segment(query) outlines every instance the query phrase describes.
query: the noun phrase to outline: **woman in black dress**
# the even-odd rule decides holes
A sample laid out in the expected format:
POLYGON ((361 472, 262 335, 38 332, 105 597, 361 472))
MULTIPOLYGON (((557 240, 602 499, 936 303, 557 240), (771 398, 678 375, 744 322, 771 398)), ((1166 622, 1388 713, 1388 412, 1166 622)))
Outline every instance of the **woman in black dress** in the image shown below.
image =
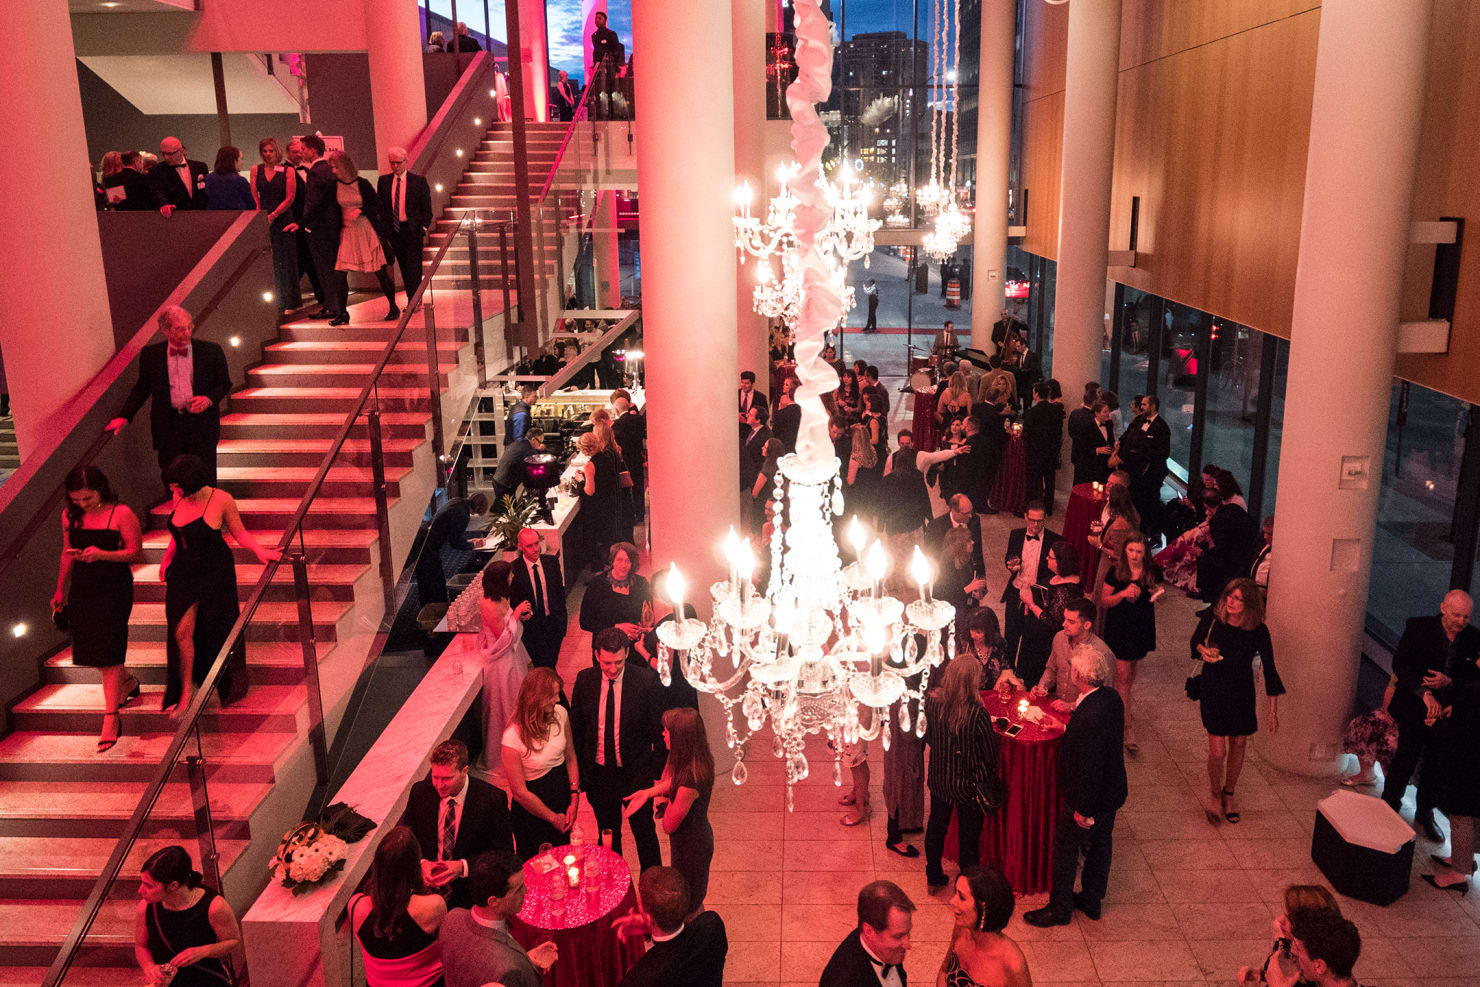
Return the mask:
POLYGON ((1221 592, 1211 612, 1203 617, 1192 637, 1193 658, 1202 662, 1199 682, 1201 718, 1209 739, 1208 772, 1211 790, 1203 811, 1214 824, 1221 818, 1236 824, 1241 818, 1233 799, 1243 765, 1248 737, 1258 730, 1253 660, 1260 657, 1268 702, 1266 727, 1271 734, 1277 730, 1277 697, 1286 691, 1276 669, 1271 639, 1264 618, 1262 594, 1251 578, 1232 579, 1221 592))
MULTIPOLYGON (((225 642, 240 613, 234 557, 221 532, 228 528, 237 544, 253 553, 261 565, 282 557, 279 550, 262 548, 244 526, 236 503, 230 494, 208 485, 209 475, 202 460, 186 453, 171 462, 165 476, 174 500, 168 523, 171 537, 159 569, 166 584, 167 656, 168 672, 162 707, 178 718, 189 706, 195 686, 201 683, 225 642)), ((229 670, 241 674, 242 669, 223 670, 218 692, 224 702, 233 697, 229 670)))
POLYGON ((269 235, 273 258, 277 305, 280 315, 301 306, 297 245, 297 232, 285 228, 294 223, 294 202, 299 193, 295 170, 284 163, 282 151, 276 138, 268 137, 259 141, 260 164, 253 167, 249 174, 250 187, 258 209, 268 213, 269 235))
POLYGON ((1125 707, 1124 747, 1128 752, 1135 753, 1139 750, 1133 729, 1131 699, 1139 661, 1156 648, 1156 621, 1153 595, 1158 587, 1158 578, 1150 561, 1146 538, 1139 533, 1132 533, 1122 542, 1116 564, 1107 572, 1101 588, 1099 603, 1104 612, 1102 638, 1117 658, 1117 688, 1125 707))
POLYGON ((590 431, 581 435, 577 442, 578 451, 588 459, 581 467, 583 480, 580 492, 579 516, 584 546, 587 552, 587 561, 599 562, 618 539, 617 530, 621 502, 620 465, 614 451, 603 448, 597 436, 590 431))
POLYGON ((1025 626, 1017 662, 1017 675, 1028 688, 1036 685, 1043 676, 1050 654, 1054 636, 1062 629, 1066 604, 1084 595, 1080 584, 1080 561, 1076 552, 1066 541, 1061 540, 1050 544, 1046 551, 1046 565, 1053 574, 1048 585, 1027 587, 1019 594, 1029 619, 1025 626))
POLYGON ((703 722, 696 708, 673 708, 662 715, 663 735, 669 754, 662 776, 653 786, 636 792, 625 799, 624 817, 630 817, 651 798, 659 824, 669 837, 671 865, 684 875, 690 890, 690 918, 702 911, 714 849, 714 837, 708 814, 715 773, 713 757, 703 722))
MULTIPOLYGON (((615 627, 636 643, 653 624, 652 589, 647 579, 637 573, 639 552, 635 545, 623 541, 610 546, 607 554, 608 568, 591 579, 587 586, 582 600, 579 618, 580 627, 593 635, 608 627, 615 627)), ((595 652, 593 644, 592 659, 594 668, 595 652)))
POLYGON ((129 619, 133 604, 133 580, 130 565, 141 557, 141 526, 130 507, 120 504, 105 475, 96 466, 83 466, 72 471, 65 479, 68 503, 62 517, 63 539, 56 592, 50 604, 54 615, 65 606, 72 639, 72 665, 100 669, 105 709, 97 749, 100 754, 114 747, 122 730, 118 710, 139 696, 139 682, 125 671, 129 619))
POLYGON ((1000 677, 1004 671, 1011 673, 1011 667, 1006 654, 1006 643, 1000 632, 1000 624, 996 612, 989 607, 981 607, 974 611, 964 623, 964 631, 958 644, 958 653, 972 656, 983 666, 982 682, 984 688, 996 688, 1000 677))
POLYGON ((420 846, 411 830, 400 825, 388 832, 376 851, 368 883, 370 892, 353 895, 347 905, 350 929, 362 952, 367 987, 441 987, 444 983, 438 929, 448 910, 445 899, 424 886, 420 846))
POLYGON ((141 867, 134 953, 148 984, 175 987, 223 987, 234 982, 225 960, 239 946, 241 937, 236 916, 224 898, 202 884, 202 875, 194 870, 188 853, 180 846, 168 846, 151 855, 141 867))
POLYGON ((985 577, 973 578, 974 568, 972 554, 974 546, 970 532, 964 528, 951 528, 942 540, 934 589, 935 596, 956 608, 958 626, 964 623, 978 604, 981 594, 988 587, 985 577))

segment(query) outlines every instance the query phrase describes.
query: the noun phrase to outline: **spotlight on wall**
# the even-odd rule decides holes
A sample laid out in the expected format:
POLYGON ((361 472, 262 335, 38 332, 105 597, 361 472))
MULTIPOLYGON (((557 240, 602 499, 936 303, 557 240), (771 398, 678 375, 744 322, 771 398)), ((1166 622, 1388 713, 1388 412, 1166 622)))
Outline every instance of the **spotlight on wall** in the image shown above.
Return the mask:
POLYGON ((462 148, 457 148, 455 151, 455 155, 460 158, 464 156, 464 152, 462 148))
POLYGON ((439 193, 443 191, 443 186, 441 183, 437 183, 434 187, 435 191, 439 193))
POLYGON ((241 336, 232 336, 229 340, 229 345, 235 348, 241 346, 241 336))
POLYGON ((490 97, 497 98, 497 94, 495 89, 490 89, 489 92, 490 97))
POLYGON ((274 300, 274 296, 273 292, 269 291, 264 291, 262 295, 263 301, 269 303, 274 300))
POLYGON ((475 126, 482 126, 482 122, 481 117, 475 117, 473 122, 475 126))
POLYGON ((14 637, 19 638, 23 637, 27 634, 29 629, 27 624, 23 622, 18 622, 11 626, 11 632, 14 637))

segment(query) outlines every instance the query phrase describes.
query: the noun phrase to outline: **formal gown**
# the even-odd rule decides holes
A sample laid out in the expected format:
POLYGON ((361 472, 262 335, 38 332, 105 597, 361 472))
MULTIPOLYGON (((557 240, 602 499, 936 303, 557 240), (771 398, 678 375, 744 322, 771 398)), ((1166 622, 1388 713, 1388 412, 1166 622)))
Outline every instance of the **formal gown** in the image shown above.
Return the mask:
POLYGON ((685 878, 690 890, 690 909, 697 909, 702 905, 707 892, 711 862, 714 850, 714 834, 707 815, 713 788, 700 791, 679 826, 669 836, 671 863, 685 878))
MULTIPOLYGON (((166 572, 167 682, 162 704, 166 709, 178 702, 183 690, 175 628, 192 607, 196 607, 192 676, 195 686, 200 684, 222 648, 240 614, 234 557, 220 530, 208 524, 203 517, 218 490, 212 490, 201 516, 183 525, 178 525, 172 512, 168 524, 175 546, 173 557, 166 572)), ((231 694, 229 668, 219 679, 219 693, 224 699, 231 694)))
MULTIPOLYGON (((1137 661, 1156 648, 1155 608, 1150 598, 1151 590, 1143 586, 1141 594, 1135 600, 1125 599, 1108 608, 1104 617, 1102 638, 1120 661, 1137 661)), ((1113 570, 1106 575, 1105 585, 1112 593, 1119 593, 1129 585, 1128 581, 1120 579, 1113 570)))
POLYGON ((482 691, 481 696, 484 730, 483 734, 484 746, 480 767, 487 775, 490 782, 506 790, 507 784, 502 768, 501 743, 505 728, 512 720, 520 687, 531 665, 531 661, 522 643, 523 624, 511 609, 502 626, 497 628, 481 627, 477 638, 477 648, 482 664, 482 691))
MULTIPOLYGON (((73 665, 99 668, 124 665, 128 642, 128 623, 133 604, 133 579, 129 563, 113 561, 86 562, 79 558, 73 561, 67 611, 72 633, 73 665)), ((81 549, 91 546, 104 551, 117 551, 123 548, 122 533, 109 527, 90 529, 71 524, 68 535, 71 548, 81 549)), ((111 526, 113 515, 111 511, 107 523, 111 526)))
MULTIPOLYGON (((202 888, 202 896, 193 906, 179 910, 171 910, 156 902, 147 904, 145 913, 147 948, 155 964, 164 964, 186 948, 216 944, 219 940, 209 921, 209 909, 217 893, 208 888, 202 888)), ((222 987, 233 982, 222 959, 211 958, 178 968, 170 987, 222 987)))
POLYGON ((621 505, 621 490, 619 475, 622 469, 614 450, 599 450, 591 459, 594 469, 594 493, 587 494, 583 483, 579 499, 579 517, 585 544, 594 563, 605 564, 610 547, 617 539, 617 526, 621 505))

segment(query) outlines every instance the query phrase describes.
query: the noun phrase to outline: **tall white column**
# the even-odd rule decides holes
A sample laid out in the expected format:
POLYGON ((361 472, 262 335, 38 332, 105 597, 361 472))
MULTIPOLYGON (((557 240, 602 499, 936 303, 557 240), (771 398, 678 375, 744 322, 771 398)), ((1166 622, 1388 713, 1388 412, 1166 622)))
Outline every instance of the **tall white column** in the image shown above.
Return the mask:
POLYGON ((548 108, 550 92, 546 0, 519 0, 521 59, 525 67, 525 117, 538 122, 549 121, 548 108))
POLYGON ((0 99, 0 127, 17 140, 36 139, 45 142, 45 159, 57 165, 41 196, 22 156, 13 155, 0 162, 0 290, 8 316, 0 325, 0 344, 22 458, 60 438, 46 420, 78 393, 114 353, 114 337, 89 169, 88 152, 71 29, 65 3, 13 4, 6 18, 7 43, 0 47, 0 69, 8 79, 25 80, 0 99))
POLYGON ((1069 6, 1060 187, 1061 191, 1053 345, 1052 375, 1062 383, 1066 395, 1078 392, 1086 381, 1099 379, 1104 326, 1104 304, 1110 215, 1121 16, 1121 0, 1072 0, 1069 6))
POLYGON ((621 307, 621 287, 620 254, 615 191, 605 190, 599 192, 594 219, 595 230, 593 234, 595 275, 596 307, 600 309, 617 309, 621 307))
POLYGON ((991 354, 991 330, 1004 308, 1008 207, 1015 44, 1015 3, 1011 0, 982 0, 976 160, 976 200, 974 217, 971 346, 991 354))
POLYGON ((1322 775, 1334 772, 1355 689, 1362 642, 1399 317, 1399 306, 1422 116, 1430 14, 1429 1, 1346 0, 1324 6, 1320 23, 1279 474, 1278 520, 1271 567, 1269 625, 1286 690, 1277 734, 1260 733, 1260 754, 1285 770, 1322 775))
MULTIPOLYGON (((655 567, 675 560, 690 577, 690 586, 706 587, 726 573, 717 545, 730 524, 738 526, 738 426, 734 394, 738 374, 736 340, 736 271, 732 228, 734 172, 733 88, 731 72, 714 72, 714 52, 731 51, 732 30, 729 3, 724 0, 644 0, 633 5, 634 50, 662 63, 662 70, 636 72, 636 101, 643 114, 637 156, 642 215, 641 232, 653 556, 655 567), (702 85, 673 85, 674 79, 704 80, 702 85)), ((708 602, 695 592, 695 604, 708 602)))
MULTIPOLYGON (((368 56, 378 169, 388 171, 387 152, 392 147, 410 145, 427 124, 425 85, 423 72, 421 28, 419 9, 415 3, 365 0, 368 56)), ((370 171, 369 162, 356 162, 363 171, 370 171)))
MULTIPOLYGON (((765 186, 765 145, 761 138, 766 122, 766 25, 770 3, 766 0, 733 0, 732 8, 735 155, 734 168, 736 182, 747 179, 753 189, 763 190, 765 186)), ((756 372, 758 389, 768 390, 770 381, 767 319, 754 311, 752 293, 755 263, 739 264, 736 301, 739 369, 756 372)))

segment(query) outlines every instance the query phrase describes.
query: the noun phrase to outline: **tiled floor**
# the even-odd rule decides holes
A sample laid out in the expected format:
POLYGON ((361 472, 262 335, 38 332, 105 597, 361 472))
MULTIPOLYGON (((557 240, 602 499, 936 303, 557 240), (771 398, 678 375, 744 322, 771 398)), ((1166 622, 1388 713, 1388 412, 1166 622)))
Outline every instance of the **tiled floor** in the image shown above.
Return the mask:
MULTIPOLYGON (((1315 804, 1334 784, 1286 774, 1261 761, 1254 743, 1239 787, 1242 823, 1209 825, 1196 800, 1205 787, 1205 739, 1195 706, 1182 697, 1195 604, 1174 592, 1158 608, 1160 650, 1144 659, 1134 698, 1141 748, 1127 763, 1131 797, 1118 817, 1110 888, 1102 919, 1093 923, 1077 913, 1069 926, 1044 930, 1025 925, 1021 913, 1043 905, 1046 894, 1022 899, 1007 931, 1024 949, 1035 985, 1233 983, 1240 964, 1260 964, 1270 948, 1269 926, 1288 883, 1325 883, 1308 855, 1315 804)), ((907 860, 885 850, 881 758, 874 744, 872 815, 869 827, 843 828, 829 762, 814 757, 811 776, 795 790, 795 812, 785 812, 783 768, 758 745, 749 761, 749 782, 737 788, 724 776, 716 784, 710 813, 717 843, 707 903, 724 918, 730 941, 726 984, 814 985, 832 950, 854 925, 857 889, 876 878, 896 881, 918 905, 906 969, 913 984, 933 984, 952 931, 949 892, 927 895, 922 860, 907 860)), ((1420 839, 1415 854, 1415 877, 1407 896, 1386 909, 1342 898, 1342 908, 1361 930, 1364 948, 1355 973, 1369 987, 1480 985, 1480 894, 1439 893, 1417 878, 1440 848, 1420 839)), ((1010 518, 984 517, 984 547, 995 598, 1010 518)), ((568 683, 589 661, 588 636, 572 631, 560 667, 568 683)), ((719 751, 720 770, 729 770, 728 751, 719 751)), ((1300 715, 1286 705, 1281 718, 1300 715)))

